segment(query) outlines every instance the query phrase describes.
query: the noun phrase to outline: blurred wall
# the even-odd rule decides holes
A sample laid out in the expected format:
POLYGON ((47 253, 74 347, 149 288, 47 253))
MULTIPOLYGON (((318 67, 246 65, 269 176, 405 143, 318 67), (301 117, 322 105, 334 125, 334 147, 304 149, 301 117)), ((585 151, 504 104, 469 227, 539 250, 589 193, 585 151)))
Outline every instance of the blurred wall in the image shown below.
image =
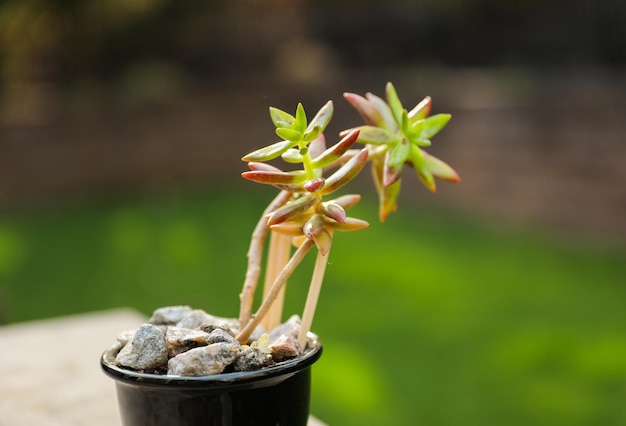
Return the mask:
POLYGON ((386 80, 394 81, 406 105, 431 94, 435 111, 452 111, 454 119, 432 147, 460 171, 464 185, 443 187, 437 199, 498 218, 512 219, 621 238, 626 236, 626 171, 626 124, 626 5, 622 0, 582 1, 537 1, 453 0, 416 2, 247 0, 243 1, 97 0, 87 2, 60 0, 7 0, 0 4, 0 207, 7 208, 90 194, 154 190, 205 184, 235 177, 242 166, 239 159, 251 146, 272 141, 272 128, 266 113, 269 104, 290 110, 301 100, 311 113, 328 99, 335 99, 336 115, 331 131, 354 125, 358 118, 340 99, 343 91, 383 93, 386 80))

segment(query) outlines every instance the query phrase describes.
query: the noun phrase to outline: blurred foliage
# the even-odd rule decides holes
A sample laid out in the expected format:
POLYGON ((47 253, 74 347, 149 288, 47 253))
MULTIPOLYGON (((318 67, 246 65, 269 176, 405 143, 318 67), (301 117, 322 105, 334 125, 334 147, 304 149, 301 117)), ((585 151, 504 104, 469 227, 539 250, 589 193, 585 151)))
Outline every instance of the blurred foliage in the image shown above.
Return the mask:
POLYGON ((448 65, 477 66, 504 64, 596 64, 617 65, 626 63, 626 35, 623 24, 626 16, 619 0, 609 0, 592 4, 584 0, 540 2, 471 0, 381 2, 346 0, 327 2, 273 0, 269 1, 249 0, 238 2, 189 0, 183 2, 172 0, 6 0, 0 4, 0 80, 4 89, 21 81, 40 82, 68 85, 90 78, 111 78, 137 61, 154 60, 174 63, 199 76, 211 77, 216 74, 262 72, 276 57, 281 49, 296 41, 305 46, 304 40, 316 40, 333 50, 345 67, 368 67, 404 63, 440 63, 448 65))
POLYGON ((130 83, 139 82, 140 90, 150 84, 148 98, 160 100, 173 94, 169 84, 159 93, 163 79, 172 77, 174 88, 181 91, 186 85, 222 83, 226 80, 324 82, 350 71, 412 66, 429 67, 447 66, 464 67, 623 66, 626 62, 626 13, 619 0, 597 2, 556 0, 548 2, 529 1, 461 0, 383 2, 344 0, 316 2, 308 0, 181 1, 169 0, 6 0, 0 3, 0 122, 12 124, 38 124, 47 120, 75 97, 103 98, 132 96, 136 88, 130 83), (147 80, 137 79, 139 69, 146 72, 147 80))
MULTIPOLYGON (((626 343, 625 251, 581 241, 565 241, 516 229, 508 229, 407 204, 383 226, 376 222, 374 205, 355 206, 355 214, 370 220, 373 226, 363 232, 337 235, 314 327, 325 343, 324 355, 314 369, 313 412, 330 424, 355 425, 405 424, 454 425, 617 425, 626 423, 626 343), (380 262, 393 266, 380 269, 380 262)), ((271 190, 244 197, 219 192, 193 193, 131 201, 97 201, 4 214, 0 218, 0 294, 4 319, 10 322, 130 305, 148 314, 156 307, 171 304, 188 304, 222 315, 236 315, 249 234, 271 190)), ((305 296, 311 257, 290 281, 286 301, 289 311, 299 311, 305 296)))
POLYGON ((476 67, 507 65, 526 67, 559 66, 617 66, 626 64, 626 11, 621 0, 608 0, 601 2, 590 2, 586 0, 552 0, 548 1, 450 0, 427 1, 413 0, 392 2, 344 0, 312 2, 310 26, 312 34, 340 51, 343 62, 349 66, 367 68, 384 66, 438 64, 449 66, 476 67))
POLYGON ((108 100, 133 96, 135 91, 150 88, 149 98, 171 95, 172 84, 179 90, 181 80, 211 81, 217 77, 222 79, 251 67, 266 68, 274 56, 271 49, 276 47, 277 40, 294 28, 296 19, 289 19, 297 8, 279 0, 264 2, 254 1, 236 2, 191 0, 183 2, 168 0, 97 0, 85 2, 72 0, 6 0, 0 4, 0 120, 10 124, 38 124, 74 97, 83 97, 108 100), (173 77, 174 82, 165 82, 161 79, 173 77), (139 82, 139 89, 132 84, 139 82), (160 93, 162 83, 166 85, 160 93))
POLYGON ((182 2, 167 0, 96 0, 87 2, 59 0, 6 0, 0 6, 0 58, 4 80, 36 78, 62 84, 70 84, 74 81, 86 78, 111 78, 137 61, 141 62, 147 59, 169 61, 194 70, 199 74, 217 70, 222 74, 242 65, 236 58, 258 61, 267 56, 269 45, 283 29, 270 27, 261 33, 259 19, 268 24, 273 13, 280 17, 287 13, 279 11, 282 1, 259 2, 248 1, 238 5, 218 0, 206 1, 193 0, 182 2))

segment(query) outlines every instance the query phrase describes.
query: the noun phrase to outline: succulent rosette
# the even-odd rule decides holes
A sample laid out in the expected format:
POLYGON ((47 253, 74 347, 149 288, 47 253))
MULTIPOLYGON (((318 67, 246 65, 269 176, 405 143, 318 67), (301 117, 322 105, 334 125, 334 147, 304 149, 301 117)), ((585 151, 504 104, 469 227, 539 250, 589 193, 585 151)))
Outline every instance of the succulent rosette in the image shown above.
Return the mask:
MULTIPOLYGON (((351 181, 362 169, 367 161, 369 150, 363 149, 355 153, 351 148, 358 138, 359 130, 348 131, 339 142, 327 149, 323 132, 332 117, 334 105, 330 101, 319 110, 312 120, 308 122, 303 106, 299 103, 294 116, 276 108, 270 108, 270 115, 276 128, 276 133, 282 140, 257 150, 243 157, 248 163, 249 170, 241 174, 244 178, 260 183, 273 185, 282 190, 293 193, 287 202, 274 210, 266 213, 267 226, 274 231, 296 237, 302 237, 313 240, 319 251, 324 254, 329 250, 333 231, 351 231, 368 227, 368 222, 347 216, 345 210, 360 201, 360 195, 346 195, 326 201, 323 198, 333 193, 351 181), (303 168, 290 171, 285 171, 267 162, 280 157, 288 164, 300 164, 303 168), (335 169, 327 178, 323 176, 325 170, 335 169)), ((302 238, 294 240, 297 244, 302 238)))
POLYGON ((386 100, 368 92, 365 97, 352 93, 345 93, 344 98, 360 113, 366 124, 341 133, 345 135, 358 129, 359 133, 357 141, 366 145, 369 149, 374 179, 379 196, 379 214, 381 221, 385 220, 389 213, 395 210, 401 183, 401 173, 405 164, 412 166, 423 184, 432 192, 436 191, 435 178, 455 182, 460 180, 459 176, 448 164, 422 150, 431 145, 431 140, 450 120, 451 114, 438 114, 430 116, 432 102, 430 97, 425 98, 409 111, 404 108, 393 85, 386 83, 386 100))

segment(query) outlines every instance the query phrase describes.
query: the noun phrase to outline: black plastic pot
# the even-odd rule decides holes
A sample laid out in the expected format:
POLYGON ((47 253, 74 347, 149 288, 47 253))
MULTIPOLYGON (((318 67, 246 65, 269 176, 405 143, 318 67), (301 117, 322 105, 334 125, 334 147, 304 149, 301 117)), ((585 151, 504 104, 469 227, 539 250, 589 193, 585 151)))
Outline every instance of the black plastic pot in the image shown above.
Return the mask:
POLYGON ((101 358, 101 366, 105 373, 116 381, 116 390, 123 426, 177 426, 214 425, 229 426, 252 425, 256 426, 271 425, 306 426, 309 414, 311 366, 321 356, 322 346, 316 339, 313 348, 300 358, 284 362, 258 371, 194 377, 165 376, 140 373, 123 369, 113 364, 117 351, 107 350, 101 358))

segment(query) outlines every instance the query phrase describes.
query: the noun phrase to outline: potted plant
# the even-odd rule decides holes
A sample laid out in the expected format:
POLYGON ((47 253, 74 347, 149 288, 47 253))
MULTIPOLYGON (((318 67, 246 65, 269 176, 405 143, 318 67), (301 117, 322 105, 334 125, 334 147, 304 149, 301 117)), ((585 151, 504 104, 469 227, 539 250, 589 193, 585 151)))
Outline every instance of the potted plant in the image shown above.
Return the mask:
POLYGON ((346 211, 360 200, 360 194, 337 195, 369 162, 379 199, 379 217, 382 222, 395 209, 401 183, 401 173, 405 165, 411 166, 427 189, 435 191, 435 178, 456 182, 460 179, 452 167, 422 150, 450 119, 450 114, 430 115, 431 100, 428 96, 409 111, 404 108, 392 83, 387 83, 385 100, 369 92, 365 97, 349 92, 343 97, 360 113, 366 124, 340 132, 340 141, 327 148, 324 133, 333 115, 333 103, 329 100, 310 121, 302 105, 298 104, 294 116, 277 108, 270 108, 270 115, 280 141, 251 152, 243 157, 249 169, 241 175, 248 180, 277 187, 279 191, 263 213, 253 232, 248 253, 248 266, 240 298, 240 311, 237 319, 218 318, 184 305, 157 309, 150 320, 137 330, 121 333, 116 343, 102 355, 101 364, 105 372, 115 379, 122 420, 125 425, 244 425, 302 425, 307 424, 311 366, 321 355, 322 345, 311 329, 334 232, 361 230, 369 225, 366 221, 348 216, 346 211), (303 313, 281 324, 285 283, 310 250, 317 252, 303 313), (268 235, 264 292, 261 303, 254 312, 253 305, 262 269, 261 265, 268 235), (281 159, 294 170, 285 171, 269 162, 281 159))

